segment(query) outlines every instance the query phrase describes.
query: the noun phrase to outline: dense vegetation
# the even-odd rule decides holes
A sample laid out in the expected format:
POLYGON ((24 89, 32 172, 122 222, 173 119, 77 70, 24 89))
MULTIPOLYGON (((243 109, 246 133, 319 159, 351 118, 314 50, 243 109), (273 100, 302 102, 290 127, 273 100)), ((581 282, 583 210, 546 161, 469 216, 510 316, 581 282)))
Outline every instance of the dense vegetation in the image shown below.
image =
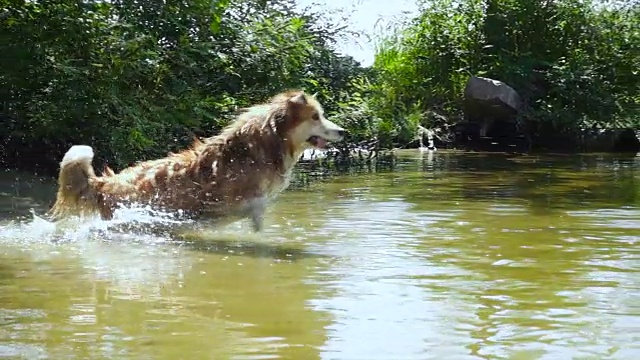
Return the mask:
POLYGON ((0 160, 7 165, 54 168, 71 143, 88 143, 97 148, 99 159, 118 168, 140 159, 161 156, 190 142, 193 136, 209 136, 223 126, 235 109, 264 99, 286 88, 299 88, 318 93, 330 116, 351 130, 350 142, 379 137, 382 146, 404 146, 414 140, 417 125, 440 128, 460 120, 462 89, 470 74, 482 75, 508 82, 525 97, 528 107, 523 119, 535 124, 535 131, 575 131, 587 127, 638 126, 640 95, 640 5, 632 0, 607 4, 573 0, 544 1, 540 0, 436 0, 423 3, 421 14, 391 30, 380 40, 374 66, 366 68, 336 51, 335 45, 349 30, 323 13, 296 9, 293 0, 56 0, 0 0, 0 135, 4 141, 0 148, 0 160))
POLYGON ((428 127, 447 126, 461 118, 463 89, 470 75, 484 76, 503 81, 517 90, 525 102, 525 108, 519 120, 530 135, 543 137, 558 133, 581 134, 585 129, 640 128, 640 2, 633 0, 617 1, 563 0, 432 0, 423 2, 421 14, 398 27, 380 43, 374 67, 378 74, 374 111, 376 115, 388 121, 401 137, 400 141, 408 141, 413 132, 403 130, 414 128, 417 121, 428 127))
POLYGON ((0 0, 0 50, 2 54, 0 77, 2 126, 0 135, 5 141, 3 149, 5 159, 56 165, 71 143, 89 143, 97 149, 98 156, 118 168, 140 159, 166 155, 167 151, 185 146, 193 137, 211 135, 228 121, 228 115, 238 108, 263 100, 277 92, 289 88, 301 88, 318 93, 329 112, 336 112, 339 103, 351 92, 351 83, 365 72, 352 58, 339 55, 333 49, 335 41, 346 32, 343 28, 310 11, 295 11, 293 0, 217 0, 114 0, 110 1, 44 0, 34 1, 0 0))

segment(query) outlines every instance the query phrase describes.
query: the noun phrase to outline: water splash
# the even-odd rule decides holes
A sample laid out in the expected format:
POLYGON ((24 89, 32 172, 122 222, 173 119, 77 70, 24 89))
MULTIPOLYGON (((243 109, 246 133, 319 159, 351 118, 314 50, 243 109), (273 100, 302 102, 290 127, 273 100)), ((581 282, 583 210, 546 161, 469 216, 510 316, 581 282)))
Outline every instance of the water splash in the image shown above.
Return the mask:
POLYGON ((168 239, 173 231, 177 230, 187 225, 192 225, 194 221, 187 218, 180 212, 166 212, 153 209, 147 206, 136 206, 126 207, 122 206, 116 210, 112 219, 103 221, 99 216, 91 217, 72 217, 56 222, 52 222, 38 215, 35 211, 31 208, 31 218, 14 220, 0 226, 0 243, 43 243, 76 242, 96 236, 105 239, 113 239, 117 237, 126 237, 130 240, 156 238, 155 241, 168 239))
POLYGON ((112 220, 103 220, 98 217, 74 217, 55 222, 49 221, 30 209, 31 217, 13 220, 0 226, 0 255, 12 262, 45 263, 50 267, 66 272, 73 270, 78 279, 86 279, 90 281, 103 280, 109 282, 108 289, 113 295, 127 298, 133 296, 160 297, 163 284, 179 279, 191 266, 190 258, 183 255, 187 249, 171 245, 174 232, 185 226, 191 227, 192 220, 182 218, 182 214, 156 211, 144 206, 118 208, 112 220))

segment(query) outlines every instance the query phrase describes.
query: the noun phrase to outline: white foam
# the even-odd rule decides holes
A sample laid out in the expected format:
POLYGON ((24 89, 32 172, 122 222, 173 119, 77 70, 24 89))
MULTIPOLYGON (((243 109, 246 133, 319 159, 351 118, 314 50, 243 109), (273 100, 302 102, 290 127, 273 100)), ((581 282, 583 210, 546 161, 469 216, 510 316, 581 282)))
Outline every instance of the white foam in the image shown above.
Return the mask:
POLYGON ((102 220, 98 215, 86 217, 71 217, 55 222, 51 222, 39 216, 31 209, 32 219, 14 220, 4 224, 0 222, 0 245, 7 243, 27 244, 32 243, 46 243, 60 241, 68 241, 77 242, 90 237, 94 234, 99 234, 103 237, 111 237, 129 233, 134 237, 140 238, 146 235, 153 237, 155 242, 167 241, 170 229, 178 229, 182 226, 193 225, 193 219, 180 219, 177 213, 156 211, 144 206, 121 206, 116 209, 113 220, 102 220))
POLYGON ((94 156, 93 150, 91 146, 83 145, 74 145, 67 151, 63 158, 61 162, 61 167, 71 162, 84 160, 85 161, 91 162, 94 156))

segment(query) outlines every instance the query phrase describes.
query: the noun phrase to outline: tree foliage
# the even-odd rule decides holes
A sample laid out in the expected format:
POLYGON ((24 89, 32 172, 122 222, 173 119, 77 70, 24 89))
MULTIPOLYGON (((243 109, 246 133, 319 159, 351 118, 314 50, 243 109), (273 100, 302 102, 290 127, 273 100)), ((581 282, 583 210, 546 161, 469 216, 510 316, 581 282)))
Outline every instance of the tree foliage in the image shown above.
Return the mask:
POLYGON ((584 128, 637 127, 640 116, 640 5, 635 1, 599 2, 584 0, 431 0, 422 2, 420 15, 387 32, 378 43, 374 66, 365 69, 350 57, 338 54, 334 45, 349 32, 341 19, 333 20, 324 12, 295 9, 295 0, 0 0, 0 135, 5 142, 0 147, 0 163, 56 168, 58 160, 71 144, 84 143, 96 147, 99 159, 117 168, 141 159, 162 156, 188 144, 194 136, 207 136, 217 132, 237 108, 253 104, 287 88, 302 88, 319 96, 329 115, 348 129, 351 142, 377 137, 383 147, 405 145, 415 138, 417 125, 444 126, 460 118, 463 89, 470 75, 486 76, 509 83, 526 99, 527 108, 523 117, 536 133, 577 132, 584 128))
POLYGON ((527 106, 523 116, 533 133, 567 132, 576 134, 586 128, 639 127, 640 111, 640 33, 640 5, 633 1, 603 2, 568 0, 549 1, 545 0, 433 0, 423 2, 420 14, 397 28, 379 43, 374 68, 379 77, 376 87, 373 111, 390 120, 389 126, 404 141, 408 141, 406 128, 413 128, 416 122, 428 122, 427 110, 445 115, 452 121, 458 119, 462 110, 461 101, 465 84, 470 75, 484 76, 503 81, 515 88, 523 97, 527 106))
POLYGON ((344 31, 343 27, 320 18, 318 14, 308 10, 295 10, 294 0, 113 0, 109 2, 90 0, 0 0, 0 50, 3 54, 0 69, 1 135, 5 140, 4 159, 32 159, 55 165, 71 143, 87 143, 98 149, 98 156, 118 168, 141 159, 163 155, 190 142, 194 135, 211 135, 225 125, 227 116, 238 108, 260 101, 286 88, 302 88, 310 92, 318 92, 329 111, 335 111, 340 101, 362 69, 352 58, 340 55, 335 51, 333 40, 344 31))

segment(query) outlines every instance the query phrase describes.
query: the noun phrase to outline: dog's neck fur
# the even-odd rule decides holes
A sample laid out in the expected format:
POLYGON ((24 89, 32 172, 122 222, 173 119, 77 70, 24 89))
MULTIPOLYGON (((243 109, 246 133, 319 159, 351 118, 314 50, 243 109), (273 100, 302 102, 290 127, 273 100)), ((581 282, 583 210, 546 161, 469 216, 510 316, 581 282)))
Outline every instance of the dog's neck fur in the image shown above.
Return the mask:
POLYGON ((286 122, 289 115, 277 109, 260 121, 256 121, 255 116, 271 109, 257 107, 240 115, 236 121, 227 127, 218 135, 206 139, 201 142, 201 151, 197 159, 200 163, 200 167, 212 165, 217 161, 230 166, 233 161, 242 162, 248 162, 255 167, 264 167, 268 166, 283 175, 290 173, 304 150, 304 144, 294 144, 287 136, 286 122))

